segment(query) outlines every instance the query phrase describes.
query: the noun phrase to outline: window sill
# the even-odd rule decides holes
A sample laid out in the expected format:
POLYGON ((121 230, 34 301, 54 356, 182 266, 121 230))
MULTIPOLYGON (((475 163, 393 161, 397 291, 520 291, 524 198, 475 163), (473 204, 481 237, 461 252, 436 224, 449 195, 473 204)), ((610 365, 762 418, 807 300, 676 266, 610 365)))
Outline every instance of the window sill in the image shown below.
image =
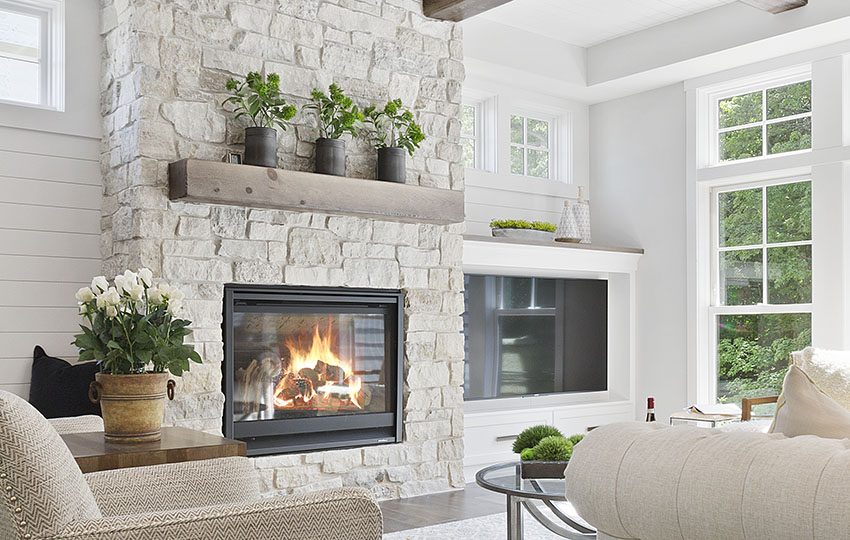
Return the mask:
POLYGON ((64 112, 63 108, 56 105, 43 104, 39 103, 30 103, 5 99, 0 99, 0 105, 4 106, 43 110, 53 112, 64 112))

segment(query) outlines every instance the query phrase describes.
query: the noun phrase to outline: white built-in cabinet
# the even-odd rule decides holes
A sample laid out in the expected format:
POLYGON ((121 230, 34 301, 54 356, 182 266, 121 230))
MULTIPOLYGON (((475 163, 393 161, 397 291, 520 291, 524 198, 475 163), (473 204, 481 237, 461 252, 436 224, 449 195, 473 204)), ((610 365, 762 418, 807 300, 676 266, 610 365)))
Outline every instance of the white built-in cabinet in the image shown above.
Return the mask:
POLYGON ((608 390, 599 392, 575 393, 465 402, 464 469, 467 481, 474 481, 475 472, 488 465, 518 459, 511 451, 513 440, 523 429, 536 424, 548 424, 557 427, 566 435, 585 433, 587 429, 609 423, 636 420, 635 387, 635 276, 642 250, 629 248, 611 248, 589 245, 550 243, 525 243, 468 235, 464 241, 464 272, 470 274, 486 274, 556 278, 607 279, 608 287, 608 390))

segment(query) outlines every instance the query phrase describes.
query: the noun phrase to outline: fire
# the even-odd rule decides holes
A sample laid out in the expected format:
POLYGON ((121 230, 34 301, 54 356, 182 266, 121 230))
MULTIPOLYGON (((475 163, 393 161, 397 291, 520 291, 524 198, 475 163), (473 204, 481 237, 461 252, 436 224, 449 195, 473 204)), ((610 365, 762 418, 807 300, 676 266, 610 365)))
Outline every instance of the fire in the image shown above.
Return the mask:
POLYGON ((363 408, 361 404, 358 401, 358 397, 360 392, 362 388, 362 380, 358 377, 351 377, 351 382, 349 383, 349 387, 350 391, 349 398, 352 404, 359 409, 363 408))
POLYGON ((317 407, 332 405, 338 407, 340 403, 362 409, 361 397, 362 381, 359 377, 351 375, 351 363, 339 358, 333 349, 334 334, 330 321, 324 336, 316 323, 309 348, 302 345, 300 339, 287 338, 284 344, 290 354, 289 362, 275 388, 274 395, 274 408, 307 407, 317 407))

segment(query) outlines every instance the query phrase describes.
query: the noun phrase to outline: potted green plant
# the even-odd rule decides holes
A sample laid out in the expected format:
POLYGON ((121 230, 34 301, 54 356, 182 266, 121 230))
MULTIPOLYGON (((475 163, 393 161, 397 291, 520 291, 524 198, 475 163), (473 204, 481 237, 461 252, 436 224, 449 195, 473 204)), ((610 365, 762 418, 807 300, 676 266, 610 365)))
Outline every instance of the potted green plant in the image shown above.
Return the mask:
POLYGON ((363 120, 363 115, 352 99, 346 96, 341 88, 335 84, 330 84, 329 89, 329 96, 317 89, 313 90, 310 103, 306 104, 304 108, 316 111, 320 137, 316 140, 315 163, 315 173, 345 176, 345 141, 340 138, 346 134, 355 135, 355 123, 363 120))
POLYGON ((226 88, 233 94, 222 103, 231 105, 237 118, 248 117, 253 125, 245 129, 245 148, 243 164, 276 168, 277 164, 277 144, 275 126, 286 131, 289 121, 296 113, 295 106, 287 104, 279 89, 280 77, 272 72, 265 78, 259 73, 251 72, 241 81, 231 78, 226 83, 226 88))
POLYGON ((413 114, 408 110, 403 108, 401 99, 390 100, 381 110, 373 106, 367 107, 364 111, 365 122, 373 145, 378 149, 377 170, 377 180, 404 183, 406 176, 405 151, 412 156, 414 152, 425 138, 420 126, 415 122, 413 114))
POLYGON ((167 372, 179 376, 190 369, 190 362, 201 363, 201 358, 191 345, 184 344, 184 338, 192 332, 188 328, 190 321, 179 318, 178 314, 182 308, 183 293, 175 287, 165 284, 154 284, 151 270, 143 268, 136 273, 129 271, 115 277, 113 286, 102 276, 94 277, 90 287, 82 287, 76 294, 81 314, 88 324, 80 326, 83 332, 75 336, 74 344, 80 349, 80 361, 97 360, 99 371, 91 384, 89 395, 92 401, 100 403, 103 416, 106 440, 110 442, 139 442, 160 440, 166 395, 173 400, 175 383, 168 379, 167 372))
POLYGON ((574 435, 568 438, 564 436, 557 428, 547 425, 537 425, 526 429, 518 436, 513 445, 513 451, 521 456, 521 478, 563 478, 575 445, 583 439, 584 435, 574 435))
POLYGON ((548 241, 553 241, 555 232, 557 228, 554 224, 540 221, 532 221, 508 219, 492 219, 490 225, 492 237, 504 237, 525 240, 548 241))

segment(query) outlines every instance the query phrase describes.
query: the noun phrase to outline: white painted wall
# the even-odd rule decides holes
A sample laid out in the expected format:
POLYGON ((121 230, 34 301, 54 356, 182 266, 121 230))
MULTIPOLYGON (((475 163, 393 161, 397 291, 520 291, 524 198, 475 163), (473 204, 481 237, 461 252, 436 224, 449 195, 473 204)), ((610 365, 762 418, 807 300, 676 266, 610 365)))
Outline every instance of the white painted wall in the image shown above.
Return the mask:
POLYGON ((100 60, 99 13, 97 0, 72 0, 73 5, 66 9, 66 90, 65 113, 0 104, 0 389, 28 396, 33 346, 41 344, 49 354, 76 361, 76 350, 70 343, 79 321, 73 293, 100 271, 100 212, 101 198, 100 147, 101 127, 100 104, 100 60))
POLYGON ((590 106, 590 176, 593 193, 591 208, 594 244, 641 247, 646 249, 638 267, 636 293, 636 399, 639 418, 647 396, 655 396, 658 419, 668 418, 669 414, 686 406, 687 389, 686 203, 685 94, 683 84, 679 84, 590 106))

